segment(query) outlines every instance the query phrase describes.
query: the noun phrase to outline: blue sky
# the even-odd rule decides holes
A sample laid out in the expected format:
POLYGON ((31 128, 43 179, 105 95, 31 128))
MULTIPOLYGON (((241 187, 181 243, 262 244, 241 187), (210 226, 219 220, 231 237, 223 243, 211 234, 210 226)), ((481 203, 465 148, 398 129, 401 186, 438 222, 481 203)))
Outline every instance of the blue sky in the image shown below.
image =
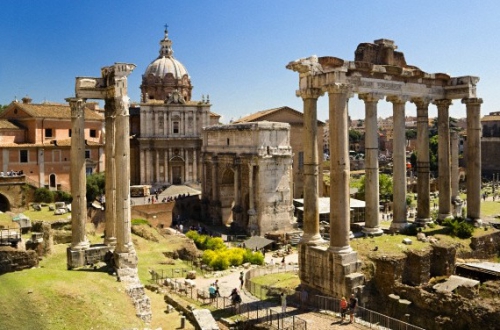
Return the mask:
MULTIPOLYGON (((273 0, 233 1, 186 0, 178 1, 88 0, 84 1, 24 0, 5 1, 0 5, 0 39, 2 43, 0 54, 0 104, 7 104, 28 94, 36 104, 45 101, 61 102, 74 94, 75 76, 99 76, 101 67, 118 62, 135 63, 137 67, 129 78, 129 94, 132 100, 139 101, 141 77, 149 63, 156 59, 165 24, 169 24, 169 35, 173 42, 174 57, 187 67, 193 86, 193 100, 209 93, 213 111, 223 115, 223 123, 257 111, 286 105, 302 111, 302 101, 294 95, 298 85, 298 74, 285 69, 286 64, 295 59, 312 55, 341 57, 346 60, 353 60, 356 47, 360 43, 382 38, 394 40, 400 51, 404 52, 407 63, 430 73, 443 72, 453 76, 468 75, 479 76, 478 96, 483 98, 482 115, 498 110, 500 102, 497 79, 500 75, 499 62, 500 1, 425 0, 411 1, 392 0, 298 1, 273 0)), ((363 118, 363 104, 355 97, 350 100, 350 115, 354 118, 363 118)), ((457 99, 449 112, 453 117, 465 117, 465 108, 457 99)), ((327 96, 320 98, 317 118, 327 120, 327 96)), ((378 114, 385 117, 392 114, 391 104, 381 100, 378 114)), ((414 105, 407 103, 407 114, 415 115, 414 105)), ((432 105, 430 115, 435 117, 436 111, 432 105)))

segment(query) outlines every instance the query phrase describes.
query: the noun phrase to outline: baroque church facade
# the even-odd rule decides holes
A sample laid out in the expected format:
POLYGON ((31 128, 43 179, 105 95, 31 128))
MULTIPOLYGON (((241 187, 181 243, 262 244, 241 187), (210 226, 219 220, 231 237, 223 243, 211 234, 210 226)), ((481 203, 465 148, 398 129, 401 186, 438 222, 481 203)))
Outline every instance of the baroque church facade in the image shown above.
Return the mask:
POLYGON ((188 72, 183 64, 173 57, 172 42, 169 38, 167 29, 160 43, 159 56, 147 67, 142 77, 141 90, 141 104, 130 109, 131 133, 131 184, 150 185, 155 188, 168 186, 174 184, 199 184, 201 180, 201 161, 202 131, 204 127, 218 124, 220 116, 212 112, 209 97, 203 97, 197 101, 192 99, 192 88, 191 79, 188 72))

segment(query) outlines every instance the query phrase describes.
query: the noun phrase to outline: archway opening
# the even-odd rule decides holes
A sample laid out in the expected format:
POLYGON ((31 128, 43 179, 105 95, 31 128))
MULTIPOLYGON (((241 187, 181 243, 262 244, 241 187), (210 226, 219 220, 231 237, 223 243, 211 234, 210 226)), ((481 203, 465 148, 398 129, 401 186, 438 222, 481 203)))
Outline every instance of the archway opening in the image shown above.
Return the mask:
POLYGON ((1 194, 0 195, 0 211, 2 212, 6 212, 11 210, 11 206, 9 201, 7 197, 1 194))

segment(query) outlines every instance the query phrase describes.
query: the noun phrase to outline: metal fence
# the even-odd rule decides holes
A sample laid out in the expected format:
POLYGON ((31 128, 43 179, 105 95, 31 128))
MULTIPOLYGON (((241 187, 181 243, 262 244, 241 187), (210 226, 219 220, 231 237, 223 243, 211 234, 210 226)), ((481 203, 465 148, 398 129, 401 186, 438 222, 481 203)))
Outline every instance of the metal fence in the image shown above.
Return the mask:
MULTIPOLYGON (((359 323, 370 329, 376 329, 407 330, 426 330, 422 328, 408 323, 376 312, 359 306, 355 309, 355 315, 356 323, 359 323)), ((308 305, 321 310, 329 311, 335 313, 340 313, 340 299, 317 295, 310 298, 308 302, 308 305)))

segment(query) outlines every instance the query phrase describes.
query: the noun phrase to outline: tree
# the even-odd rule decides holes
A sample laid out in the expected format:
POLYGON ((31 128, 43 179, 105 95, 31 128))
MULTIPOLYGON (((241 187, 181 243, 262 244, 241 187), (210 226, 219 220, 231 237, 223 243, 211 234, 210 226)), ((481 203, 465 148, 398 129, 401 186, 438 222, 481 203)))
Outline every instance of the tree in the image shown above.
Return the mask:
MULTIPOLYGON (((387 201, 392 199, 393 193, 393 183, 392 176, 391 176, 387 174, 380 173, 379 176, 379 194, 381 198, 381 200, 383 200, 387 201)), ((365 199, 365 180, 366 176, 363 176, 360 181, 359 186, 358 195, 359 193, 360 198, 365 199)))
POLYGON ((0 114, 9 106, 7 105, 1 105, 0 103, 0 114))
POLYGON ((104 173, 96 173, 89 175, 85 178, 87 179, 86 186, 86 194, 87 202, 91 202, 95 200, 96 198, 104 193, 105 187, 105 177, 104 173))
POLYGON ((363 135, 359 131, 350 129, 352 130, 349 130, 349 139, 350 143, 359 143, 361 140, 363 135))

